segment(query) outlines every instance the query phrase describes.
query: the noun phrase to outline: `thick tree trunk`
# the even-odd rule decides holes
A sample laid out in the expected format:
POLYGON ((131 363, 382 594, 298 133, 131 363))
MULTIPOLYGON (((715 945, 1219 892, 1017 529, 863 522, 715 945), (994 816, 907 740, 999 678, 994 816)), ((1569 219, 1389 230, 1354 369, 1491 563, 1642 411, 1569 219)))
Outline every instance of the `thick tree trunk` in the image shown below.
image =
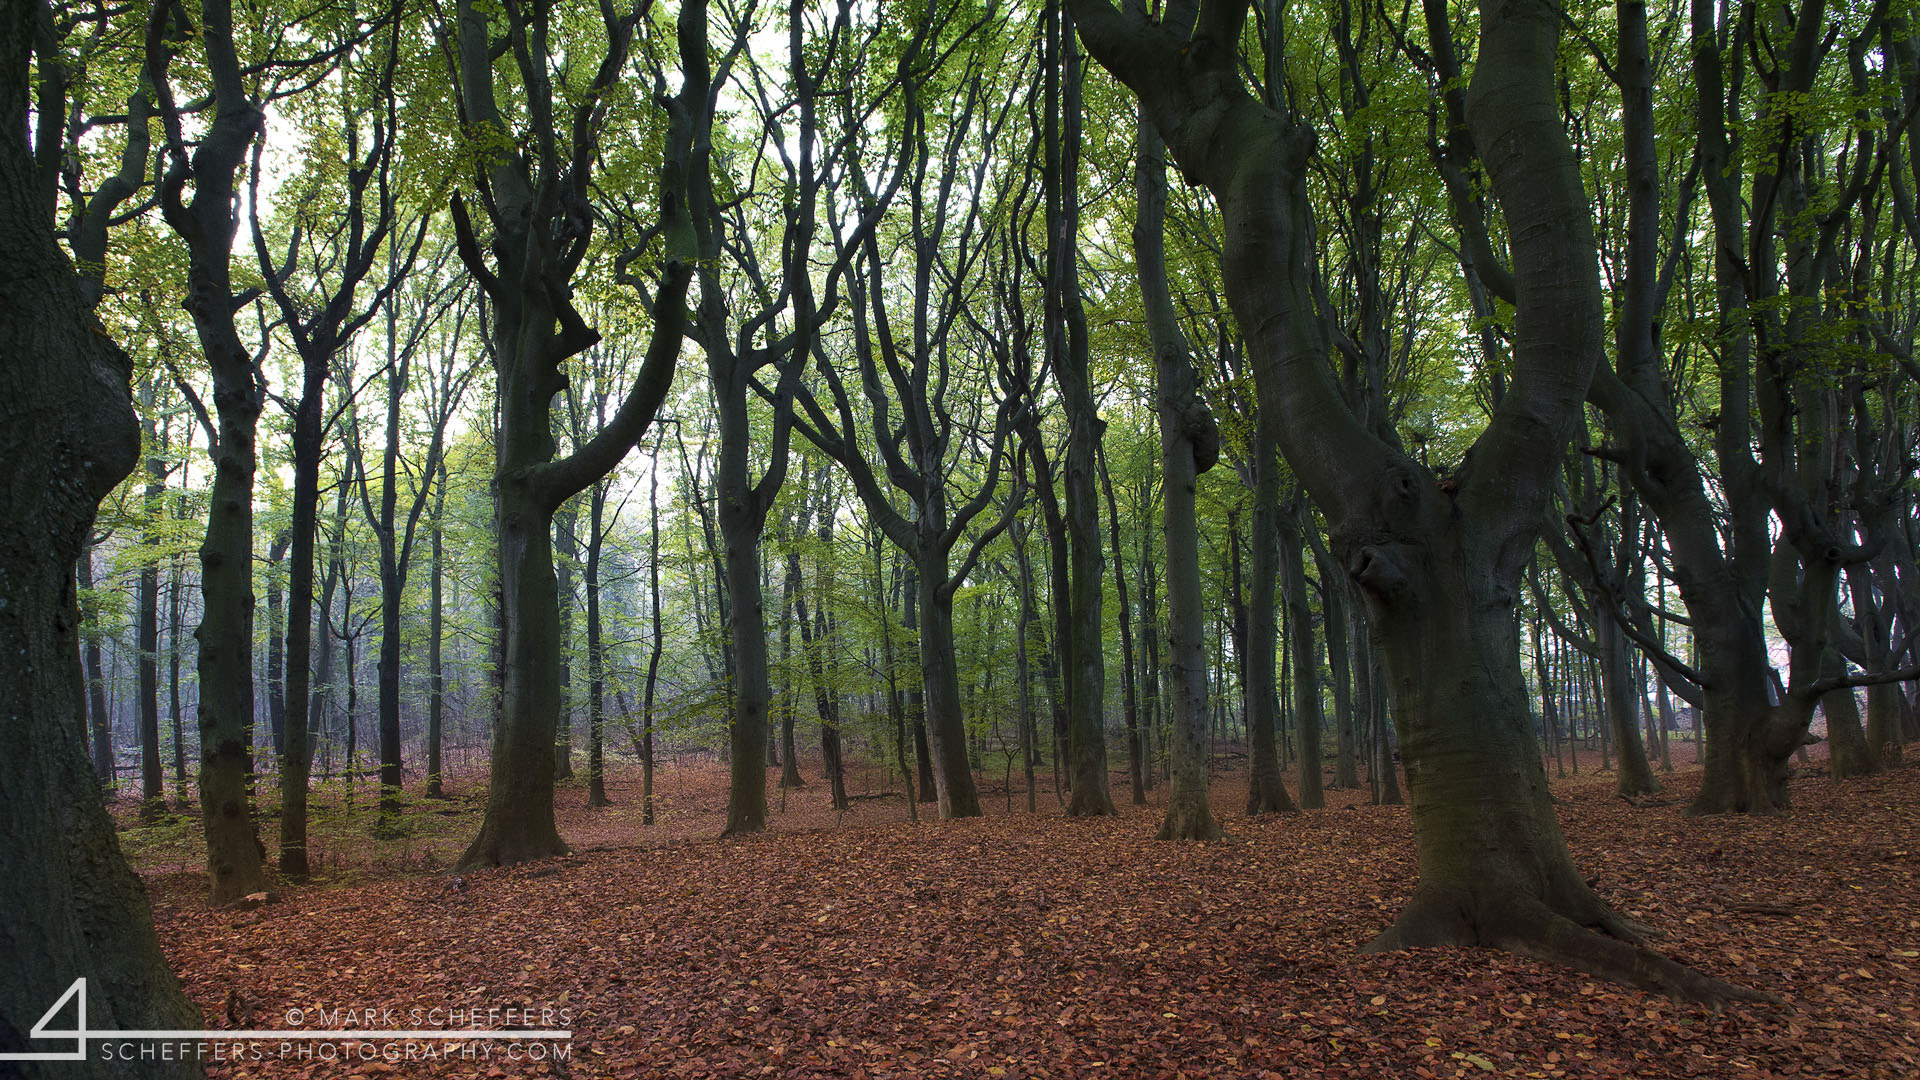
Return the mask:
POLYGON ((970 763, 965 718, 962 706, 954 645, 951 584, 945 584, 948 570, 944 553, 930 557, 917 570, 921 608, 920 653, 926 729, 933 766, 933 778, 939 814, 942 819, 982 815, 970 763))
MULTIPOLYGON (((87 1021, 95 1030, 193 1028, 198 1012, 181 993, 162 954, 144 887, 126 864, 87 758, 75 572, 99 502, 134 468, 141 448, 130 396, 131 364, 88 314, 71 266, 56 245, 26 140, 27 51, 35 30, 35 5, 11 5, 0 23, 0 245, 7 253, 8 271, 0 277, 0 506, 0 566, 5 566, 5 604, 0 606, 0 654, 7 657, 7 675, 0 679, 0 759, 6 763, 0 799, 8 871, 0 879, 0 957, 0 1051, 57 1052, 67 1046, 28 1041, 25 1029, 59 1000, 76 978, 88 978, 87 1021)), ((89 1054, 89 1060, 46 1064, 10 1062, 25 1077, 120 1077, 126 1068, 89 1054)), ((200 1073, 194 1064, 147 1062, 147 1075, 188 1077, 200 1073)))
MULTIPOLYGON (((256 465, 255 428, 260 409, 257 391, 229 385, 216 388, 220 440, 214 452, 214 477, 209 500, 207 530, 201 548, 202 621, 196 631, 200 677, 199 726, 201 750, 200 800, 210 879, 210 903, 219 905, 268 888, 263 853, 249 798, 251 748, 246 737, 254 709, 252 657, 254 597, 252 590, 252 483, 256 465)), ((251 362, 236 340, 209 344, 209 353, 223 345, 239 354, 224 363, 251 371, 251 362)), ((224 309, 225 298, 215 297, 204 302, 224 309)))
MULTIPOLYGON (((1873 754, 1861 722, 1861 716, 1855 688, 1845 687, 1829 691, 1820 698, 1820 709, 1826 720, 1830 777, 1836 781, 1878 772, 1879 765, 1873 754)), ((1823 677, 1845 675, 1846 663, 1836 651, 1828 649, 1821 667, 1823 677)))
POLYGON ((1592 608, 1596 644, 1601 652, 1601 671, 1605 703, 1613 741, 1618 753, 1616 794, 1624 798, 1635 798, 1659 792, 1660 784, 1653 775, 1639 727, 1639 714, 1644 704, 1644 693, 1634 675, 1631 646, 1607 604, 1597 602, 1592 608))
POLYGON ((759 554, 766 516, 756 508, 756 494, 748 479, 748 417, 744 384, 729 392, 724 383, 738 378, 709 362, 710 373, 715 380, 721 433, 716 491, 728 607, 727 635, 732 659, 731 770, 726 835, 761 832, 766 828, 766 763, 770 685, 768 651, 759 554))
POLYGON ((1163 408, 1162 455, 1165 484, 1163 528, 1165 548, 1168 617, 1167 681, 1171 707, 1171 780, 1167 811, 1157 835, 1161 839, 1217 840, 1225 836, 1209 803, 1207 739, 1208 706, 1195 493, 1195 474, 1191 444, 1180 432, 1177 420, 1170 424, 1163 408))
POLYGON ((559 677, 560 618, 552 546, 552 506, 531 492, 508 455, 510 440, 503 429, 498 488, 498 561, 504 629, 502 701, 491 744, 491 786, 482 829, 460 860, 461 868, 499 866, 569 853, 554 823, 555 731, 561 708, 559 677))

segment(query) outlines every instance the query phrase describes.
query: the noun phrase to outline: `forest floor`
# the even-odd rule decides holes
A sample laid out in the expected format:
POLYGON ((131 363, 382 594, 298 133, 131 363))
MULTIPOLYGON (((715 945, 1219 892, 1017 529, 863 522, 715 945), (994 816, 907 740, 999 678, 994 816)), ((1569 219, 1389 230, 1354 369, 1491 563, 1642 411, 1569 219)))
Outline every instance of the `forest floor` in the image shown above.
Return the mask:
POLYGON ((1920 763, 1837 785, 1814 767, 1792 781, 1793 813, 1761 820, 1681 816, 1700 774, 1682 767, 1655 801, 1635 807, 1615 797, 1597 757, 1553 788, 1576 861, 1618 910, 1667 932, 1659 948, 1712 974, 1780 995, 1787 1003, 1707 1011, 1503 953, 1458 948, 1361 957, 1355 950, 1389 922, 1414 885, 1413 845, 1405 808, 1368 806, 1366 790, 1329 792, 1327 811, 1249 820, 1243 772, 1219 774, 1212 795, 1232 840, 1208 845, 1153 842, 1159 809, 1128 806, 1124 774, 1114 774, 1119 817, 1069 821, 1047 788, 1034 817, 990 777, 985 819, 908 824, 902 797, 867 797, 839 816, 820 782, 776 800, 768 835, 721 841, 726 774, 712 762, 660 771, 660 825, 641 826, 637 769, 614 772, 611 809, 586 811, 584 788, 561 788, 560 829, 577 854, 528 866, 454 876, 444 870, 477 827, 485 793, 457 784, 451 802, 413 804, 414 837, 383 843, 364 838, 371 812, 324 801, 316 823, 322 878, 253 908, 208 910, 190 824, 126 830, 122 838, 151 888, 162 943, 210 1028, 453 1027, 567 1027, 571 1042, 535 1044, 256 1044, 210 1071, 229 1076, 895 1077, 1843 1077, 1883 1080, 1920 1075, 1920 763))

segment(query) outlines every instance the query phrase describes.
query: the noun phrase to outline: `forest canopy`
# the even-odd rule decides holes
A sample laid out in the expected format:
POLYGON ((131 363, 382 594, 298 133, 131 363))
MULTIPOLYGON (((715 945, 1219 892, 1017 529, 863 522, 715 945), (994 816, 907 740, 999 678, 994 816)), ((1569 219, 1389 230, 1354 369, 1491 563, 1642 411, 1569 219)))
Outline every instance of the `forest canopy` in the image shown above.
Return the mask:
POLYGON ((1795 755, 1816 744, 1837 781, 1895 768, 1920 730, 1916 628, 1920 14, 1912 0, 1444 4, 1054 0, 442 2, 9 0, 4 40, 5 160, 7 481, 4 766, 38 778, 4 797, 48 886, 23 900, 45 955, 5 991, 11 1041, 84 937, 128 942, 121 990, 96 1009, 156 1029, 185 1006, 172 987, 101 792, 153 827, 196 812, 210 904, 228 904, 315 876, 332 816, 368 794, 356 831, 402 840, 455 794, 485 803, 456 861, 462 873, 569 854, 555 802, 606 808, 630 772, 651 827, 656 769, 724 768, 727 836, 764 832, 791 792, 846 811, 878 784, 915 820, 978 817, 989 794, 1095 819, 1154 796, 1162 841, 1213 841, 1235 831, 1208 778, 1243 769, 1249 815, 1317 810, 1343 788, 1411 814, 1419 880, 1366 949, 1487 944, 1694 1002, 1768 997, 1669 958, 1576 867, 1548 783, 1597 751, 1625 799, 1655 803, 1677 762, 1697 765, 1689 815, 1782 815, 1795 755))

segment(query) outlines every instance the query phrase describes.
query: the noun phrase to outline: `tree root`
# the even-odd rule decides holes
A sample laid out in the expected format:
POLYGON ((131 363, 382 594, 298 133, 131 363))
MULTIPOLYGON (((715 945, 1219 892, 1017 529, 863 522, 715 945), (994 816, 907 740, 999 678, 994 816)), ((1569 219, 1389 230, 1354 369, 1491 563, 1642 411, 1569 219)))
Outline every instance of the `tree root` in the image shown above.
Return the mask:
POLYGON ((1169 805, 1168 811, 1156 836, 1158 840, 1218 841, 1228 838, 1217 820, 1208 808, 1181 807, 1177 802, 1169 805))
POLYGON ((1775 995, 1721 980, 1648 949, 1642 943, 1656 931, 1609 910, 1596 899, 1580 914, 1592 922, 1585 924, 1549 908, 1543 901, 1523 899, 1484 904, 1464 895, 1445 897, 1436 891, 1418 891, 1395 923, 1362 948, 1364 954, 1425 946, 1486 946, 1585 972, 1616 983, 1647 990, 1679 1001, 1702 1004, 1716 1010, 1731 1002, 1784 1003, 1775 995))
POLYGON ((549 825, 546 836, 535 835, 526 830, 505 830, 484 823, 481 832, 454 868, 460 873, 478 869, 507 866, 571 853, 571 849, 549 825))

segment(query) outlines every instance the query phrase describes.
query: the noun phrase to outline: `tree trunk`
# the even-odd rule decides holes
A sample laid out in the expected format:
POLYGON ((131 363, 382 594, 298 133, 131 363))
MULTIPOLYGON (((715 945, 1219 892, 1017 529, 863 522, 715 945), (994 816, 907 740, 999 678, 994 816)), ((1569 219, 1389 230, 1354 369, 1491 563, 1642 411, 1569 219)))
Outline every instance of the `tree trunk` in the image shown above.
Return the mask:
POLYGON ((1296 723, 1299 741, 1300 805, 1304 810, 1324 808, 1321 732, 1323 719, 1317 647, 1305 573, 1302 530, 1312 524, 1302 500, 1297 499, 1278 516, 1279 526, 1282 587, 1288 612, 1296 723))
MULTIPOLYGON (((1573 965, 1604 976, 1704 1001, 1751 995, 1636 947, 1642 932, 1607 909, 1577 872, 1554 819, 1533 737, 1513 627, 1520 573, 1533 554, 1556 466, 1580 413, 1604 327, 1593 241, 1578 165, 1563 130, 1554 79, 1561 24, 1557 7, 1529 0, 1485 7, 1467 114, 1476 144, 1499 151, 1488 160, 1489 179, 1507 220, 1517 293, 1512 383, 1458 476, 1440 479, 1368 431, 1345 406, 1326 366, 1331 344, 1315 312, 1306 174, 1313 130, 1251 98, 1236 64, 1246 5, 1209 5, 1197 11, 1199 47, 1176 27, 1124 16, 1098 0, 1069 0, 1091 51, 1133 90, 1192 180, 1206 185, 1222 205, 1224 287, 1253 362, 1261 410, 1273 414, 1285 458, 1331 524, 1334 552, 1366 595, 1371 624, 1384 645, 1409 779, 1421 880, 1401 917, 1369 947, 1484 943, 1573 965)), ((1168 470, 1167 502, 1185 498, 1190 475, 1168 470)), ((1178 417, 1162 391, 1163 448, 1178 417)), ((1170 577, 1176 523, 1168 511, 1170 577)))
POLYGON ((916 571, 921 611, 919 648, 924 699, 925 725, 933 767, 933 780, 941 819, 982 815, 969 758, 965 718, 961 702, 953 634, 952 583, 946 582, 948 569, 944 552, 930 557, 916 571))
POLYGON ((606 485, 601 481, 590 489, 589 529, 584 576, 586 596, 588 687, 589 753, 588 773, 589 787, 587 805, 591 810, 611 805, 606 792, 604 751, 605 661, 600 595, 600 569, 603 541, 603 522, 606 498, 606 485))
POLYGON ((1251 522, 1250 592, 1245 649, 1241 661, 1245 675, 1246 711, 1250 756, 1248 815, 1298 810, 1284 786, 1279 759, 1277 661, 1279 638, 1275 607, 1275 587, 1278 567, 1279 459, 1270 428, 1256 417, 1253 470, 1255 482, 1251 522))
POLYGON ((559 658, 559 714, 557 719, 554 757, 556 781, 570 780, 575 776, 571 760, 573 707, 572 666, 575 604, 574 571, 578 556, 577 529, 578 503, 569 499, 555 513, 556 591, 560 617, 559 658))
MULTIPOLYGON (((251 749, 246 737, 254 709, 252 654, 254 598, 252 591, 252 485, 256 462, 255 427, 260 410, 258 391, 229 373, 216 393, 220 438, 214 453, 215 472, 209 500, 206 534, 201 547, 202 620, 196 631, 200 679, 199 726, 201 749, 200 800, 210 879, 209 903, 219 905, 268 888, 263 853, 249 798, 251 749)), ((240 366, 251 380, 252 363, 235 337, 223 342, 207 331, 208 354, 223 349, 236 354, 215 365, 216 370, 240 366)), ((222 310, 229 301, 216 296, 202 302, 222 310)), ((224 319, 230 336, 232 319, 224 319)))
POLYGON ((1208 705, 1196 492, 1201 459, 1210 467, 1217 457, 1218 432, 1197 392, 1195 372, 1168 292, 1162 237, 1166 197, 1165 163, 1160 135, 1143 111, 1138 126, 1138 157, 1135 174, 1139 208, 1133 239, 1156 364, 1156 396, 1163 481, 1163 525, 1168 616, 1167 690, 1171 698, 1170 789, 1167 810, 1157 836, 1161 839, 1217 840, 1225 836, 1209 805, 1207 741, 1208 705))
MULTIPOLYGON (((805 783, 798 770, 795 740, 796 708, 796 689, 792 675, 792 644, 795 595, 801 584, 790 546, 789 574, 784 576, 782 587, 781 624, 781 690, 778 696, 781 706, 779 767, 782 771, 778 786, 784 790, 805 788, 805 783)), ((799 530, 805 531, 804 509, 799 530)))
POLYGON ((290 542, 290 533, 282 532, 269 547, 266 570, 267 590, 267 639, 266 680, 268 720, 276 770, 285 753, 285 620, 284 593, 280 566, 290 542))
MULTIPOLYGON (((5 604, 0 607, 0 654, 7 657, 7 676, 0 679, 0 760, 6 761, 6 782, 0 785, 0 821, 6 822, 7 868, 0 891, 7 913, 0 939, 0 1050, 54 1052, 66 1047, 29 1042, 24 1029, 56 1003, 78 976, 88 978, 87 1021, 95 1030, 194 1028, 200 1019, 167 968, 143 885, 126 864, 87 758, 75 573, 99 503, 135 467, 141 446, 130 394, 131 363, 88 314, 72 269, 51 234, 51 193, 40 191, 27 141, 28 48, 34 36, 35 5, 11 5, 0 23, 0 246, 7 251, 8 269, 0 278, 0 456, 0 566, 6 567, 5 604)), ((125 1067, 91 1054, 89 1061, 19 1066, 25 1076, 106 1078, 125 1074, 125 1067)), ((189 1077, 201 1071, 187 1062, 146 1062, 148 1075, 189 1077)))
MULTIPOLYGON (((281 794, 278 867, 283 876, 295 882, 305 880, 310 873, 306 844, 308 788, 313 752, 313 728, 319 720, 318 704, 331 671, 331 653, 326 634, 327 617, 337 576, 330 569, 323 598, 318 610, 322 673, 315 679, 313 658, 316 621, 314 593, 318 535, 319 472, 325 436, 325 366, 304 363, 302 395, 295 412, 291 442, 293 463, 292 512, 289 528, 289 577, 286 631, 284 746, 279 763, 281 794)), ((348 485, 343 478, 336 490, 336 522, 343 522, 348 485)), ((331 558, 339 558, 337 536, 331 558)))
MULTIPOLYGON (((93 769, 105 788, 111 791, 115 777, 115 755, 113 745, 112 719, 106 698, 106 682, 96 616, 83 622, 86 688, 84 716, 91 716, 91 753, 93 769)), ((94 545, 90 542, 83 546, 78 563, 77 577, 79 589, 90 594, 95 588, 93 569, 94 545)), ((90 595, 89 604, 97 608, 97 602, 90 595)), ((143 770, 143 792, 145 775, 143 770)))
POLYGON ((1613 741, 1618 754, 1617 795, 1630 799, 1659 792, 1660 784, 1653 775, 1639 728, 1639 713, 1645 698, 1633 674, 1633 659, 1630 644, 1609 607, 1602 602, 1591 607, 1597 646, 1600 650, 1604 697, 1613 741))
MULTIPOLYGON (((1110 540, 1118 605, 1118 620, 1121 638, 1123 709, 1128 745, 1128 757, 1131 797, 1133 805, 1145 805, 1145 774, 1135 675, 1136 670, 1132 612, 1129 599, 1121 539, 1120 522, 1104 451, 1100 456, 1102 489, 1108 510, 1110 540)), ((1027 722, 1027 675, 1023 666, 1019 674, 1020 714, 1022 725, 1027 722)), ((1023 619, 1028 599, 1024 590, 1021 596, 1023 619)), ((1019 658, 1024 665, 1024 640, 1019 658)), ((1022 621, 1019 632, 1024 635, 1026 624, 1022 621)))
POLYGON ((438 472, 430 534, 428 657, 428 694, 427 771, 425 796, 430 799, 444 799, 443 760, 445 685, 442 649, 444 632, 444 599, 443 595, 444 555, 443 546, 446 470, 442 462, 436 471, 438 472))
POLYGON ((766 826, 766 752, 770 690, 768 651, 759 554, 766 515, 758 510, 755 488, 749 481, 747 389, 743 384, 730 391, 723 383, 739 379, 732 372, 720 370, 710 358, 709 373, 714 380, 721 435, 715 490, 729 613, 727 632, 732 660, 731 772, 727 822, 723 836, 762 832, 766 826))
POLYGON ((569 853, 554 822, 555 730, 562 706, 559 681, 560 627, 557 584, 551 543, 553 507, 530 491, 511 447, 517 440, 505 420, 513 387, 503 387, 497 510, 500 600, 504 623, 502 700, 491 743, 491 780, 487 810, 480 832, 458 864, 464 869, 504 865, 569 853))

